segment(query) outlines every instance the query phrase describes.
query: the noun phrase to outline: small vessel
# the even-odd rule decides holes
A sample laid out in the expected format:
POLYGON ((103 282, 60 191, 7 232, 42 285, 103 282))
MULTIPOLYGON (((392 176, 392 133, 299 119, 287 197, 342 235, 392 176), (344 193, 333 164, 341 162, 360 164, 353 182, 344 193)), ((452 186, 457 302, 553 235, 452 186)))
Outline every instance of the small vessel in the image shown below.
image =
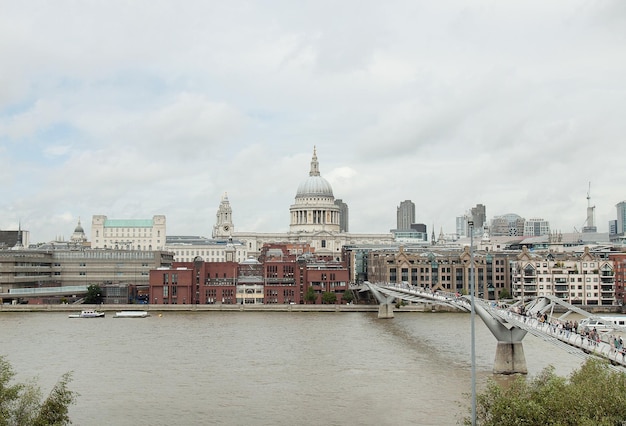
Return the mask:
POLYGON ((78 314, 71 314, 70 313, 69 318, 101 318, 105 317, 105 313, 94 310, 83 310, 78 314))
POLYGON ((148 312, 146 311, 120 311, 115 314, 114 318, 144 318, 150 316, 148 312))
POLYGON ((602 333, 606 333, 611 332, 616 330, 620 330, 624 331, 626 326, 626 316, 620 315, 608 315, 606 316, 592 317, 584 319, 579 322, 579 330, 583 330, 586 328, 591 330, 595 328, 598 332, 602 333))

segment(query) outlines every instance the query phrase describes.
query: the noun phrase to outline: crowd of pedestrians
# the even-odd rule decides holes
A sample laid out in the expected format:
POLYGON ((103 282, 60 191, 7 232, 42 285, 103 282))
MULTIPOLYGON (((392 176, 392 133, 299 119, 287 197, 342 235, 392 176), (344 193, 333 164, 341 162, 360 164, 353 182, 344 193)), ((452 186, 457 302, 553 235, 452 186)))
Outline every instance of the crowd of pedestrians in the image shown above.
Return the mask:
MULTIPOLYGON (((617 356, 621 355, 623 361, 626 356, 626 348, 624 344, 622 336, 618 335, 604 333, 600 333, 595 326, 591 327, 587 326, 583 320, 581 324, 577 321, 550 319, 547 313, 538 312, 534 315, 527 311, 523 305, 511 307, 510 312, 519 316, 519 319, 525 323, 541 328, 545 332, 558 336, 559 338, 563 337, 569 341, 572 334, 580 337, 582 344, 596 348, 603 343, 610 346, 609 354, 617 356)), ((608 346, 603 346, 606 351, 608 346)))

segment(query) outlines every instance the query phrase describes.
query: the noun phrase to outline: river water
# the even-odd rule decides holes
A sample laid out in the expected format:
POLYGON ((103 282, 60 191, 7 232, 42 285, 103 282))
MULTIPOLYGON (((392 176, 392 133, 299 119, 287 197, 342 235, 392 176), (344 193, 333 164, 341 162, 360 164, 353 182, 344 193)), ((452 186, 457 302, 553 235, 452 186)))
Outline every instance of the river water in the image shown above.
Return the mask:
MULTIPOLYGON (((69 413, 75 425, 454 425, 468 413, 471 385, 470 314, 398 312, 394 319, 378 319, 375 313, 166 312, 143 319, 114 319, 110 313, 103 319, 69 319, 66 313, 8 313, 0 313, 0 352, 12 365, 20 382, 34 378, 46 395, 64 372, 73 371, 70 388, 80 394, 69 413)), ((549 365, 554 365, 558 374, 567 375, 583 361, 529 334, 524 342, 529 374, 536 374, 549 365)), ((476 316, 476 365, 479 389, 491 375, 497 341, 476 316)))

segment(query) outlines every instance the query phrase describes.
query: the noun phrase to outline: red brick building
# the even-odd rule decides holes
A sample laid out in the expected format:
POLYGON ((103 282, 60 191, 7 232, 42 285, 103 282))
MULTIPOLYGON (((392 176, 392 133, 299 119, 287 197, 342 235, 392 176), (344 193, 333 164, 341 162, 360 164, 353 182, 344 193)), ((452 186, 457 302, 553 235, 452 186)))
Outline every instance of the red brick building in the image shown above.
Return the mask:
POLYGON ((305 295, 311 286, 316 297, 314 303, 322 303, 324 293, 331 293, 335 295, 337 303, 342 303, 342 295, 348 288, 348 271, 344 263, 315 257, 308 244, 271 244, 263 247, 259 260, 251 259, 238 263, 233 261, 221 262, 175 262, 170 269, 158 269, 150 271, 150 303, 164 304, 270 304, 305 303, 305 295))
POLYGON ((626 290, 625 286, 626 280, 626 253, 609 253, 609 259, 613 261, 614 266, 615 280, 615 297, 616 301, 620 304, 624 304, 626 301, 626 290))

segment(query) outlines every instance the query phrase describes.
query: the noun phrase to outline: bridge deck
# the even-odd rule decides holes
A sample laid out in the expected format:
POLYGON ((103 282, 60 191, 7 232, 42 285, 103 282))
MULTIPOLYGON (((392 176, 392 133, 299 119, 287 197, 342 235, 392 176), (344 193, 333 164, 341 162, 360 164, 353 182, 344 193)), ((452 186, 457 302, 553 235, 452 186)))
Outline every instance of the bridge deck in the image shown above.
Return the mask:
MULTIPOLYGON (((556 304, 563 305, 568 311, 558 319, 552 318, 547 322, 541 322, 532 316, 522 315, 515 312, 507 306, 502 307, 482 299, 474 298, 475 307, 478 305, 492 317, 509 328, 516 327, 526 331, 533 335, 559 347, 569 353, 580 358, 585 359, 591 356, 597 356, 609 360, 614 368, 618 366, 626 368, 626 349, 616 350, 609 334, 604 334, 600 340, 593 341, 587 337, 572 331, 565 330, 559 324, 571 311, 587 317, 595 316, 577 307, 572 306, 561 300, 553 297, 545 297, 545 303, 537 305, 534 299, 528 306, 538 306, 535 311, 542 312, 553 309, 556 304)), ((379 292, 388 296, 414 302, 440 304, 454 307, 465 312, 471 310, 471 300, 469 296, 462 296, 458 294, 441 292, 431 292, 421 288, 403 284, 377 284, 367 283, 368 286, 372 286, 379 292)))

